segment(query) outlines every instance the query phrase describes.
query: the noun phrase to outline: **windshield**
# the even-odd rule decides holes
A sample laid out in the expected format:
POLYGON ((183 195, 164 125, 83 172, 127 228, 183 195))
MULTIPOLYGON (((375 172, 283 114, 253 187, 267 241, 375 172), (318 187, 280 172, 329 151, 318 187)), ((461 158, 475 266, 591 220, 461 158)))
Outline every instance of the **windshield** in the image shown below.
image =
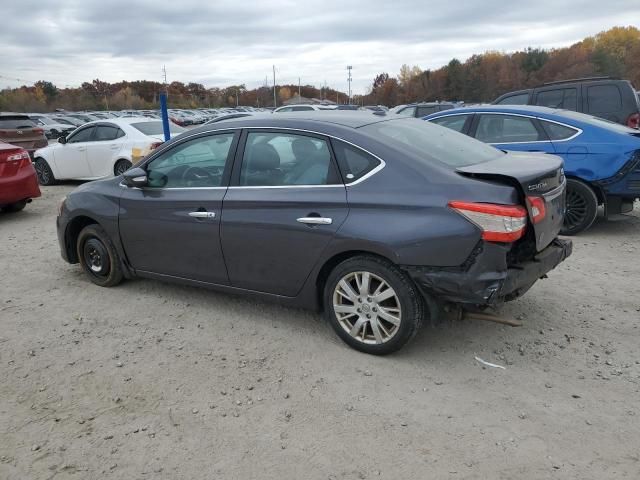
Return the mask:
MULTIPOLYGON (((152 135, 163 135, 163 129, 162 122, 158 121, 152 121, 150 122, 145 122, 133 123, 130 125, 145 135, 151 136, 152 135)), ((187 130, 183 128, 170 122, 169 123, 170 132, 177 134, 187 130)))
POLYGON ((638 134, 637 130, 625 126, 602 118, 589 115, 568 110, 561 110, 563 116, 582 122, 618 133, 627 134, 638 134))
POLYGON ((486 162, 504 155, 500 150, 445 127, 441 127, 422 120, 410 118, 394 120, 390 120, 366 125, 360 129, 385 143, 403 150, 408 150, 416 154, 427 163, 432 159, 453 167, 467 166, 486 162))

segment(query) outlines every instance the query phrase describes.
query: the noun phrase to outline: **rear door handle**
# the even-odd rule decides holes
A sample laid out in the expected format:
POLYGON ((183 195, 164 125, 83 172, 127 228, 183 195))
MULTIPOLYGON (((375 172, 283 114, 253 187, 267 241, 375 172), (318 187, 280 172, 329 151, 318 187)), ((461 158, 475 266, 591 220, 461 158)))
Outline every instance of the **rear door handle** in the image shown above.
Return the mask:
POLYGON ((195 212, 190 212, 187 214, 191 217, 196 218, 205 218, 212 219, 216 216, 215 212, 199 211, 193 211, 195 212))
POLYGON ((309 225, 331 225, 332 223, 332 218, 322 217, 302 217, 297 219, 297 222, 309 225))

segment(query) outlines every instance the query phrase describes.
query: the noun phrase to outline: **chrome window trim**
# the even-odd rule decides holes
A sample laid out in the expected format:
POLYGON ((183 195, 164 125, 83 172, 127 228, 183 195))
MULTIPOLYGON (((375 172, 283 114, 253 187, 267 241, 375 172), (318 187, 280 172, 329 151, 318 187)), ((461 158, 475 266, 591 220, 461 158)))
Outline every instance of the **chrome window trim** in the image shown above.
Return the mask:
MULTIPOLYGON (((245 186, 211 187, 157 187, 159 188, 149 187, 156 191, 162 190, 225 189, 280 189, 303 188, 341 188, 354 186, 364 181, 379 172, 387 165, 383 159, 362 147, 340 137, 329 134, 306 129, 286 127, 249 126, 247 127, 229 127, 216 129, 205 132, 200 132, 184 136, 179 143, 183 143, 192 138, 200 136, 205 136, 209 133, 229 131, 233 132, 244 129, 253 130, 278 130, 304 132, 335 139, 348 144, 372 156, 380 162, 375 168, 355 181, 346 184, 342 183, 329 185, 294 185, 272 186, 245 186)), ((129 187, 122 182, 119 185, 124 188, 143 190, 138 187, 129 187)), ((148 164, 156 158, 155 156, 147 160, 144 165, 148 164)), ((163 152, 158 152, 158 156, 163 152)))
POLYGON ((487 143, 491 145, 500 144, 513 144, 536 143, 561 142, 572 140, 584 132, 582 129, 562 122, 541 117, 517 113, 484 111, 476 111, 472 112, 463 112, 446 114, 426 120, 430 122, 439 118, 457 115, 467 115, 476 114, 480 115, 484 114, 491 115, 501 115, 516 116, 539 120, 557 124, 576 131, 575 134, 565 139, 557 140, 549 140, 525 142, 501 142, 487 143))

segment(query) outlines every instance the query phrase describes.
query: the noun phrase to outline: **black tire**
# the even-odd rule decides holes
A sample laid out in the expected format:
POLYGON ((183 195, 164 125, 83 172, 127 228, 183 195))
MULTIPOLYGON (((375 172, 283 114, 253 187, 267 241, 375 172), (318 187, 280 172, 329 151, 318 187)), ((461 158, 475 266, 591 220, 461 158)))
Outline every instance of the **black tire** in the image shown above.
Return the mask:
MULTIPOLYGON (((339 337, 354 349, 370 354, 385 355, 399 350, 415 336, 423 320, 424 312, 424 303, 419 291, 409 276, 387 260, 378 257, 362 255, 348 259, 336 266, 330 274, 324 287, 323 300, 325 316, 339 337), (384 282, 396 293, 392 298, 378 302, 375 301, 375 291, 370 295, 360 295, 363 290, 357 291, 358 283, 357 277, 352 281, 351 276, 367 273, 371 279, 367 291, 373 290, 384 282), (343 279, 351 286, 355 286, 356 297, 353 302, 336 290, 343 279), (392 309, 386 301, 399 306, 398 316, 400 324, 387 323, 381 312, 387 315, 392 309), (334 301, 339 302, 341 307, 348 308, 354 307, 359 313, 344 313, 340 320, 334 308, 334 301), (378 342, 379 337, 375 337, 374 323, 379 334, 388 337, 382 342, 378 342), (346 330, 350 328, 355 332, 355 337, 346 330), (356 331, 358 322, 363 326, 356 331)), ((364 286, 363 276, 359 279, 364 286)))
POLYGON ((131 168, 132 164, 132 163, 126 160, 118 160, 114 166, 114 176, 118 177, 119 176, 121 175, 126 171, 131 168))
POLYGON ((22 210, 26 207, 28 201, 24 200, 22 201, 7 205, 1 208, 2 212, 9 213, 14 213, 18 212, 22 210))
POLYGON ((56 182, 56 180, 51 169, 48 164, 44 159, 40 158, 36 158, 34 161, 34 167, 36 171, 38 181, 40 185, 47 186, 54 185, 56 182))
POLYGON ((82 229, 78 237, 76 248, 79 261, 83 269, 91 281, 97 285, 104 287, 110 287, 118 284, 123 280, 123 275, 120 258, 110 239, 101 226, 93 224, 82 229))
POLYGON ((593 223, 597 216, 598 199, 595 193, 587 184, 575 179, 567 179, 567 186, 566 209, 563 227, 561 231, 562 235, 575 235, 589 228, 593 223))

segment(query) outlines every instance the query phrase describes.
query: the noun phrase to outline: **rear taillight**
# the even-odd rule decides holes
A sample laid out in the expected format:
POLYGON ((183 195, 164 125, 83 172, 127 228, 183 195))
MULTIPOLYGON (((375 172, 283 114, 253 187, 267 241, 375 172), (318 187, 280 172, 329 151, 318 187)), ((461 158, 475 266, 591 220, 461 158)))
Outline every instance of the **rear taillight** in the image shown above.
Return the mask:
POLYGON ((150 145, 150 150, 154 150, 163 144, 163 142, 155 142, 150 145))
POLYGON ((541 197, 536 197, 530 196, 526 198, 527 204, 531 210, 532 220, 533 224, 537 224, 543 220, 546 215, 545 200, 541 197))
POLYGON ((628 127, 636 129, 640 129, 640 113, 635 113, 631 115, 627 118, 627 123, 626 123, 628 127))
POLYGON ((33 128, 32 130, 34 134, 42 135, 44 134, 44 130, 41 128, 33 128))
POLYGON ((482 238, 487 241, 508 243, 513 242, 521 238, 524 234, 527 222, 527 212, 524 207, 516 205, 502 205, 456 201, 452 201, 447 205, 456 211, 478 226, 482 231, 482 238))
POLYGON ((27 160, 30 162, 30 157, 27 151, 23 150, 12 150, 4 153, 0 152, 0 162, 17 162, 27 160))

